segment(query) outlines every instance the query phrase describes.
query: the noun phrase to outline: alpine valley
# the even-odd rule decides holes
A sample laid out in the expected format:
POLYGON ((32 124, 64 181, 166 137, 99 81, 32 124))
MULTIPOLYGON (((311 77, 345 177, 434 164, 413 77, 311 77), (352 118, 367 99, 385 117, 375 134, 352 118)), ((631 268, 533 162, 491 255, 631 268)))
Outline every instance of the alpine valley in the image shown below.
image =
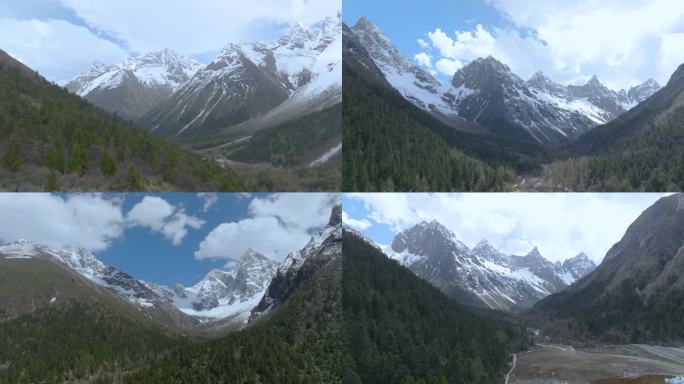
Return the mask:
POLYGON ((343 307, 343 312, 353 311, 361 323, 355 331, 365 337, 355 356, 361 382, 399 382, 410 374, 415 378, 425 378, 426 372, 457 383, 448 375, 459 369, 450 365, 476 357, 484 364, 475 371, 488 376, 489 383, 540 384, 578 383, 587 384, 640 382, 651 383, 678 383, 684 373, 684 301, 682 297, 684 193, 663 196, 640 214, 597 266, 583 253, 562 262, 551 263, 536 248, 524 256, 508 255, 498 251, 484 240, 471 249, 456 239, 457 235, 438 222, 420 222, 396 234, 390 245, 377 244, 362 232, 345 224, 344 252, 348 259, 360 259, 375 267, 351 267, 344 284, 356 285, 361 278, 378 281, 376 289, 384 290, 382 296, 343 307), (507 351, 508 358, 487 351, 486 327, 500 336, 497 350, 507 351), (421 345, 435 355, 435 360, 417 358, 415 345, 421 345), (475 337, 480 343, 462 340, 458 343, 447 342, 456 327, 461 338, 475 337), (369 368, 368 355, 381 356, 387 363, 369 368), (429 290, 435 291, 447 303, 437 306, 429 290), (419 289, 404 274, 419 279, 426 286, 419 289), (458 306, 454 316, 447 321, 450 306, 458 306), (405 290, 410 290, 411 298, 399 299, 405 290), (364 380, 385 374, 384 380, 364 380), (471 316, 480 323, 464 320, 471 316), (445 364, 436 364, 441 356, 445 364))
POLYGON ((0 152, 2 159, 0 170, 0 189, 21 191, 64 190, 130 191, 153 190, 167 191, 272 190, 284 191, 339 190, 341 183, 341 61, 341 13, 309 25, 297 24, 273 42, 229 43, 207 64, 169 49, 143 53, 119 63, 94 62, 89 69, 58 86, 47 81, 34 71, 4 52, 0 53, 0 74, 2 81, 0 100, 0 152))
POLYGON ((343 26, 344 87, 343 128, 346 145, 344 159, 345 190, 378 191, 452 191, 520 190, 524 191, 643 190, 663 191, 684 189, 684 159, 676 148, 682 148, 681 130, 682 66, 663 88, 651 78, 628 89, 610 90, 595 75, 583 85, 565 85, 556 83, 541 72, 523 80, 505 64, 491 56, 474 60, 455 72, 449 82, 443 82, 405 57, 382 31, 363 16, 353 27, 343 26), (653 156, 656 150, 662 156, 653 156))
POLYGON ((214 161, 239 169, 253 182, 267 188, 282 190, 339 189, 340 177, 341 130, 340 119, 342 95, 341 75, 341 13, 309 26, 297 24, 286 34, 274 41, 226 45, 217 56, 206 65, 170 50, 146 53, 117 65, 107 65, 97 61, 86 71, 65 84, 68 90, 158 136, 191 148, 214 161), (284 184, 293 181, 295 171, 300 175, 300 185, 284 184))
POLYGON ((120 270, 99 261, 95 255, 83 249, 53 249, 21 240, 0 245, 0 358, 0 383, 148 383, 231 382, 337 383, 339 379, 339 357, 330 352, 340 349, 340 291, 342 240, 341 208, 338 204, 331 213, 329 222, 300 250, 292 252, 280 265, 250 248, 230 269, 214 269, 191 288, 180 285, 165 286, 139 280, 120 270))

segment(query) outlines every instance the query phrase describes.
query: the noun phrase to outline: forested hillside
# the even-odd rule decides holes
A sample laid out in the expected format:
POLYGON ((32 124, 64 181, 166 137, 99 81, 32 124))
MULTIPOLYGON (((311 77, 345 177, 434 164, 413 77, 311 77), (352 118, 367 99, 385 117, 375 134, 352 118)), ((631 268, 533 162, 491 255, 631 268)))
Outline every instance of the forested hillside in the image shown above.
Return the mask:
POLYGON ((642 129, 635 138, 601 155, 554 162, 546 172, 546 178, 559 189, 567 189, 578 191, 684 191, 684 130, 682 125, 684 120, 684 107, 679 107, 658 122, 649 124, 649 129, 642 129))
POLYGON ((485 319, 473 313, 393 261, 360 238, 347 232, 344 236, 343 311, 346 339, 343 373, 343 383, 473 383, 488 384, 502 382, 510 358, 509 353, 523 349, 527 345, 522 328, 503 320, 497 321, 485 319))
POLYGON ((340 329, 341 325, 340 294, 340 260, 329 264, 304 283, 288 301, 274 313, 245 330, 214 340, 176 349, 164 358, 127 378, 125 384, 150 383, 184 384, 189 383, 312 383, 338 383, 340 375, 341 347, 340 329))
POLYGON ((14 384, 31 383, 106 383, 119 382, 126 373, 150 364, 171 348, 185 343, 178 337, 171 335, 149 323, 121 314, 103 305, 70 301, 53 305, 0 324, 0 383, 14 384))
POLYGON ((674 194, 660 199, 640 215, 630 226, 621 240, 612 246, 597 269, 565 290, 547 297, 535 305, 528 314, 541 326, 543 334, 565 341, 587 340, 621 344, 632 343, 681 344, 684 339, 684 279, 681 272, 684 267, 684 238, 681 231, 684 226, 684 194, 674 194))
MULTIPOLYGON (((450 148, 442 138, 400 105, 391 94, 368 85, 345 64, 343 75, 343 109, 342 126, 344 146, 343 159, 343 191, 488 191, 500 191, 505 189, 507 184, 514 180, 514 174, 510 168, 498 167, 494 168, 473 159, 456 150, 450 148)), ((454 129, 444 126, 444 133, 458 135, 454 129)))
POLYGON ((66 190, 128 191, 151 190, 222 191, 243 190, 247 188, 233 173, 190 152, 147 133, 93 106, 87 102, 48 82, 2 52, 0 63, 0 190, 21 191, 66 190))

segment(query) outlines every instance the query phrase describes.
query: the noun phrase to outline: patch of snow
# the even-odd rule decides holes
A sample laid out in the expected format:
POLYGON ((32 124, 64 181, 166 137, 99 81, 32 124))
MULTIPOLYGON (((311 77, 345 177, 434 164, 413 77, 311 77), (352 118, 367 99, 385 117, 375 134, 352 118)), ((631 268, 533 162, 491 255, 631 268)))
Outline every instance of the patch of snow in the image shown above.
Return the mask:
POLYGON ((340 144, 331 149, 326 152, 320 157, 309 164, 309 168, 314 167, 325 163, 326 162, 342 150, 342 143, 340 143, 340 144))

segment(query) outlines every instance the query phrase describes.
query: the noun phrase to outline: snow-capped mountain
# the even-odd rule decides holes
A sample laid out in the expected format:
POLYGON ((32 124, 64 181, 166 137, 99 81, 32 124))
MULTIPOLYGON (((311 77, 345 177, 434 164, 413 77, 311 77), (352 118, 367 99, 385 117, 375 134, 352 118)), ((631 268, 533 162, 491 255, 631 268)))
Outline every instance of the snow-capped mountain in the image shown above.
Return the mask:
POLYGON ((457 239, 453 233, 439 222, 421 222, 396 235, 391 245, 391 249, 387 250, 388 256, 448 294, 458 298, 468 303, 504 310, 518 310, 527 308, 547 295, 559 291, 590 272, 596 266, 583 254, 562 263, 553 263, 544 258, 536 248, 524 256, 507 255, 499 251, 484 240, 471 249, 457 239))
POLYGON ((184 313, 196 317, 209 320, 222 319, 232 319, 234 323, 244 323, 249 317, 250 312, 259 302, 263 296, 268 285, 276 272, 278 264, 265 256, 249 248, 231 270, 217 269, 212 270, 200 281, 192 287, 184 287, 180 285, 166 286, 150 283, 144 283, 160 296, 168 300, 184 313))
POLYGON ((351 30, 390 84, 409 101, 420 108, 447 119, 459 117, 503 136, 521 138, 543 144, 567 142, 574 139, 596 126, 607 123, 656 92, 660 87, 655 81, 650 80, 629 90, 614 91, 607 88, 595 76, 583 86, 562 85, 555 83, 539 72, 526 81, 512 72, 509 67, 492 57, 476 59, 455 73, 450 84, 441 83, 426 71, 411 63, 372 22, 363 16, 351 30))
POLYGON ((152 307, 164 301, 142 283, 126 273, 105 264, 98 260, 94 254, 82 248, 68 248, 56 249, 43 246, 24 240, 19 240, 0 245, 0 255, 5 255, 6 258, 45 258, 65 266, 71 269, 95 283, 112 291, 123 298, 140 307, 152 307))
POLYGON ((341 204, 337 204, 333 207, 328 224, 312 237, 305 247, 289 254, 279 268, 262 299, 252 312, 251 320, 258 318, 283 304, 297 288, 318 271, 330 263, 340 259, 342 254, 342 236, 343 232, 341 204))
POLYGON ((116 113, 122 117, 132 119, 138 118, 167 98, 189 80, 202 66, 199 62, 170 50, 162 50, 133 57, 118 65, 109 65, 96 61, 88 71, 77 76, 65 85, 69 91, 82 97, 105 109, 116 113))
MULTIPOLYGON (((367 18, 361 17, 357 23, 351 28, 356 38, 365 49, 376 65, 383 73, 387 81, 408 100, 423 109, 449 116, 456 116, 456 110, 453 105, 448 102, 444 95, 448 90, 428 72, 414 65, 396 48, 385 34, 367 18)), ((463 93, 469 93, 464 88, 463 93)))
POLYGON ((244 324, 249 317, 250 312, 260 301, 277 268, 277 264, 266 257, 251 249, 245 252, 235 266, 229 270, 217 269, 212 270, 200 281, 192 287, 184 287, 178 284, 167 287, 162 285, 141 281, 111 266, 106 265, 97 259, 93 253, 81 248, 71 248, 55 249, 20 240, 0 245, 0 254, 7 258, 19 258, 23 259, 40 258, 47 259, 69 268, 93 282, 109 290, 142 309, 156 308, 166 312, 179 311, 195 321, 196 325, 219 321, 232 324, 244 324))
POLYGON ((586 254, 582 252, 576 256, 563 262, 562 267, 563 271, 571 276, 574 280, 578 280, 583 277, 587 275, 597 267, 593 260, 589 259, 589 258, 586 254))
POLYGON ((170 98, 143 117, 139 123, 158 134, 182 140, 199 137, 206 139, 220 132, 229 142, 250 135, 256 130, 274 126, 311 113, 319 111, 341 102, 341 13, 310 26, 295 25, 287 34, 272 42, 230 44, 210 63, 199 71, 170 98))

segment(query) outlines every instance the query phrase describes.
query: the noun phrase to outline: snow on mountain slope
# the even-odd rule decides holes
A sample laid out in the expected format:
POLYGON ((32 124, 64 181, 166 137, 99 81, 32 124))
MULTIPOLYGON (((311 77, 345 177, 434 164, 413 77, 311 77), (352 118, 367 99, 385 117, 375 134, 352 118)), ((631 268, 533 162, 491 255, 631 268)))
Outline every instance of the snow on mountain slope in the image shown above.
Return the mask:
POLYGON ((202 64, 188 57, 169 50, 148 53, 135 57, 130 58, 118 65, 107 65, 98 61, 94 62, 89 71, 79 75, 66 84, 67 89, 80 96, 86 97, 97 88, 114 88, 120 86, 124 77, 128 74, 132 75, 145 85, 151 88, 156 87, 168 87, 172 91, 177 89, 188 80, 201 68, 202 64))
POLYGON ((252 309, 257 305, 263 296, 269 283, 276 272, 278 264, 265 256, 249 248, 241 257, 234 268, 230 270, 215 269, 211 271, 200 281, 192 287, 184 287, 180 285, 166 286, 150 283, 144 283, 160 296, 167 299, 183 312, 194 317, 205 318, 210 320, 215 319, 231 318, 240 323, 246 322, 252 309))
MULTIPOLYGON (((354 33, 357 40, 361 43, 380 70, 384 73, 386 80, 408 100, 422 109, 448 116, 456 116, 457 112, 453 105, 443 97, 448 90, 429 73, 412 64, 406 57, 401 54, 382 31, 366 18, 362 17, 351 29, 354 33)), ((466 89, 451 92, 457 99, 473 91, 466 89)))
POLYGON ((0 254, 7 258, 45 258, 68 267, 97 284, 112 291, 121 297, 141 308, 146 308, 170 304, 187 315, 200 319, 203 323, 230 318, 231 323, 244 324, 247 320, 251 311, 260 301, 277 268, 277 264, 266 257, 250 249, 240 258, 235 267, 229 270, 217 269, 211 270, 199 283, 187 288, 177 284, 169 286, 140 281, 121 271, 98 260, 94 254, 82 248, 68 248, 56 249, 43 246, 24 240, 20 240, 0 245, 0 254))
POLYGON ((225 134, 227 139, 236 140, 252 134, 256 130, 271 127, 323 109, 341 102, 341 13, 310 26, 296 25, 287 34, 272 42, 230 44, 208 65, 199 71, 169 99, 154 109, 140 120, 142 125, 163 136, 176 137, 180 140, 214 139, 218 131, 225 134))
POLYGON ((436 221, 420 223, 396 235, 387 255, 448 294, 459 295, 465 291, 483 305, 492 309, 517 310, 527 308, 545 296, 558 291, 590 272, 596 266, 583 254, 568 260, 564 264, 552 263, 543 257, 536 248, 524 256, 507 255, 497 250, 484 240, 471 249, 457 239, 451 231, 436 221))
POLYGON ((104 264, 96 258, 94 254, 82 248, 69 248, 55 249, 35 244, 25 240, 20 240, 0 245, 0 254, 33 258, 46 258, 66 266, 101 286, 109 289, 134 304, 141 307, 151 307, 160 301, 156 295, 139 281, 127 274, 113 267, 104 264))
POLYGON ((629 90, 612 91, 606 87, 595 77, 582 86, 562 85, 555 83, 539 72, 526 81, 517 76, 505 65, 492 57, 476 59, 455 73, 450 84, 442 84, 427 71, 411 63, 373 23, 363 16, 352 29, 354 36, 364 47, 387 81, 409 101, 420 108, 448 119, 458 117, 469 121, 504 136, 521 138, 538 143, 551 144, 570 141, 598 125, 607 123, 656 92, 660 87, 655 81, 650 80, 629 90))
POLYGON ((69 91, 87 99, 96 105, 109 111, 114 112, 127 119, 136 119, 166 99, 190 79, 202 66, 199 62, 169 50, 164 50, 130 58, 119 65, 106 65, 96 61, 88 71, 76 77, 65 85, 69 91))
POLYGON ((342 254, 342 236, 343 232, 341 203, 333 207, 328 224, 312 237, 307 245, 301 249, 290 253, 279 267, 276 274, 268 286, 267 290, 260 302, 253 310, 250 321, 260 317, 281 305, 293 294, 298 287, 323 267, 340 258, 342 254))

